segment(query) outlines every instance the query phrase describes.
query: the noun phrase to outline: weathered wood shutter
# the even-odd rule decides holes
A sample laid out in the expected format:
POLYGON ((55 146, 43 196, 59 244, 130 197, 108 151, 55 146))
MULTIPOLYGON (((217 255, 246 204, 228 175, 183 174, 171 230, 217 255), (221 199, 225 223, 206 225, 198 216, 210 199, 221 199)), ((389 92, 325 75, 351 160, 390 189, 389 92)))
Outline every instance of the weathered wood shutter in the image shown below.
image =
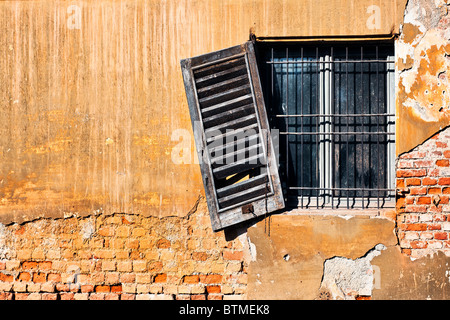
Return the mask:
POLYGON ((215 231, 276 210, 284 208, 284 203, 272 141, 252 42, 195 57, 182 60, 181 65, 194 134, 212 227, 215 231))

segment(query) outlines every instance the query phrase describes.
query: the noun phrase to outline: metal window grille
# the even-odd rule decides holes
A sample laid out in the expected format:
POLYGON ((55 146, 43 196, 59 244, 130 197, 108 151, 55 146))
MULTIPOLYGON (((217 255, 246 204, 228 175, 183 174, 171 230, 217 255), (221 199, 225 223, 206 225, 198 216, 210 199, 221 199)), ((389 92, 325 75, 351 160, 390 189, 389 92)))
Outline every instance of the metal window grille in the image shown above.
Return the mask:
POLYGON ((380 43, 317 45, 284 44, 277 45, 261 43, 258 48, 263 87, 271 127, 280 130, 280 172, 287 204, 303 208, 342 208, 349 209, 384 208, 393 206, 394 192, 395 114, 394 99, 394 61, 392 44, 380 43))

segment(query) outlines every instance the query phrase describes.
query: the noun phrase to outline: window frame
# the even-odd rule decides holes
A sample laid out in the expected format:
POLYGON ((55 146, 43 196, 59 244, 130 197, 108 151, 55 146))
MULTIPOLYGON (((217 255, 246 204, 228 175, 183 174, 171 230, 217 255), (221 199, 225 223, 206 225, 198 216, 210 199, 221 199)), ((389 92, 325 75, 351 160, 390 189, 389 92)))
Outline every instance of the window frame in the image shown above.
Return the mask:
MULTIPOLYGON (((325 212, 329 209, 333 210, 348 210, 352 211, 356 209, 369 210, 376 210, 393 209, 395 205, 395 101, 395 46, 391 40, 388 44, 392 49, 392 54, 387 56, 385 64, 386 68, 386 116, 387 139, 386 154, 386 182, 387 196, 372 197, 340 196, 301 196, 293 200, 286 191, 289 186, 286 177, 281 177, 286 201, 286 206, 291 209, 304 209, 325 212), (339 205, 339 198, 347 198, 345 205, 339 205), (331 203, 324 204, 326 198, 331 198, 331 203)), ((316 60, 320 60, 319 81, 320 112, 322 116, 332 115, 331 108, 333 97, 333 70, 334 62, 331 57, 333 57, 333 42, 322 42, 318 43, 305 41, 281 43, 283 42, 260 43, 266 47, 272 47, 271 70, 270 80, 273 88, 269 89, 263 83, 263 90, 269 110, 269 118, 281 116, 273 113, 274 107, 271 103, 274 92, 273 85, 274 78, 273 63, 273 46, 286 45, 286 60, 289 61, 288 46, 308 47, 331 46, 331 55, 316 56, 316 60), (324 87, 328 83, 328 88, 324 87)), ((318 151, 320 160, 319 164, 321 172, 325 172, 326 177, 319 180, 321 185, 317 188, 324 190, 333 188, 332 176, 334 172, 332 158, 333 152, 330 141, 323 143, 319 143, 320 147, 318 151)), ((348 41, 344 44, 348 47, 353 46, 377 45, 376 59, 378 63, 378 43, 385 45, 386 41, 348 41)), ((266 56, 258 51, 265 50, 257 46, 259 69, 265 68, 264 64, 270 62, 263 58, 266 56)), ((325 124, 319 125, 320 133, 326 135, 326 131, 331 133, 325 124)), ((286 130, 280 129, 280 139, 288 136, 286 130)), ((261 71, 263 77, 267 72, 261 71)), ((349 60, 347 55, 346 60, 349 60)))

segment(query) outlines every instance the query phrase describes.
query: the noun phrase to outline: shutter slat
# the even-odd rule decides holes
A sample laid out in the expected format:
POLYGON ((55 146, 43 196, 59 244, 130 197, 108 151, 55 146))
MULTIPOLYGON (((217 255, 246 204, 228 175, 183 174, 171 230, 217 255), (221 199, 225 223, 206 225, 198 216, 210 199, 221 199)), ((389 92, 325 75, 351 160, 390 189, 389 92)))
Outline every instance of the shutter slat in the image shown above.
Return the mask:
POLYGON ((246 148, 241 148, 237 150, 232 152, 228 152, 222 155, 214 157, 211 158, 211 164, 213 168, 227 164, 231 162, 231 161, 235 161, 249 157, 251 155, 256 154, 259 150, 263 149, 261 144, 255 144, 257 145, 252 145, 246 148))
POLYGON ((227 197, 226 197, 219 199, 219 204, 225 207, 234 205, 239 203, 243 203, 249 196, 254 197, 262 196, 266 194, 270 190, 268 189, 266 184, 263 184, 234 194, 227 197))
POLYGON ((220 92, 225 89, 240 86, 240 85, 248 83, 248 76, 249 75, 245 74, 241 76, 240 76, 227 80, 217 83, 198 89, 198 94, 199 98, 202 98, 211 94, 213 94, 217 92, 220 92))
POLYGON ((238 119, 247 115, 255 113, 253 104, 248 104, 243 106, 234 108, 234 109, 224 111, 218 114, 215 114, 204 118, 203 121, 205 128, 208 128, 222 124, 225 122, 238 119))
POLYGON ((183 76, 200 164, 208 207, 210 213, 212 226, 214 231, 285 207, 271 138, 268 132, 269 126, 264 104, 253 45, 250 41, 242 45, 221 50, 181 61, 183 76))
POLYGON ((241 118, 234 119, 231 121, 226 122, 216 126, 211 127, 205 130, 205 133, 208 135, 210 132, 220 130, 237 129, 250 124, 251 123, 257 123, 256 114, 252 114, 241 118))
POLYGON ((227 177, 233 174, 239 173, 263 166, 264 156, 263 154, 260 154, 238 161, 213 169, 213 173, 217 178, 222 179, 227 177))
POLYGON ((249 189, 258 185, 265 184, 268 182, 268 178, 266 174, 261 174, 259 175, 251 178, 219 189, 217 190, 217 194, 219 198, 223 199, 223 198, 245 190, 249 189))
POLYGON ((212 136, 206 139, 208 144, 210 143, 218 140, 227 141, 231 138, 229 137, 238 136, 244 134, 245 134, 246 131, 253 130, 258 128, 258 124, 256 122, 241 128, 238 129, 240 130, 226 130, 226 132, 219 135, 212 136))
POLYGON ((233 76, 235 77, 241 75, 248 73, 247 72, 245 64, 241 65, 239 65, 233 68, 227 69, 223 71, 216 73, 211 74, 200 78, 197 78, 195 81, 198 88, 220 82, 227 80, 225 79, 229 79, 233 76))
POLYGON ((216 104, 227 102, 235 98, 251 94, 251 89, 249 84, 248 83, 239 87, 220 92, 213 95, 207 96, 201 99, 199 99, 199 102, 202 108, 206 108, 213 105, 218 105, 216 104))
POLYGON ((247 146, 251 143, 256 144, 258 144, 259 140, 259 134, 255 134, 248 136, 244 136, 234 141, 231 141, 227 143, 223 144, 215 145, 214 143, 210 145, 209 146, 209 150, 211 154, 214 153, 221 152, 219 153, 224 154, 224 152, 231 152, 247 146))

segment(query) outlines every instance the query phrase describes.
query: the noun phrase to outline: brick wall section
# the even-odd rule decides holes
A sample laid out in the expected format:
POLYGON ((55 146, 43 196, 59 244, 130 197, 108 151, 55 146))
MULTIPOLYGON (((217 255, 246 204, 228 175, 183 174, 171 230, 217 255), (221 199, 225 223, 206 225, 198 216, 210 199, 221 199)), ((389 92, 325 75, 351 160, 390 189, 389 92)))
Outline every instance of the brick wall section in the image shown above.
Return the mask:
POLYGON ((450 192, 450 128, 447 128, 426 141, 421 145, 409 152, 400 156, 397 162, 397 228, 400 246, 404 252, 414 258, 419 258, 442 250, 449 257, 450 255, 450 206, 449 202, 450 192))
POLYGON ((239 239, 226 242, 223 232, 213 234, 204 201, 202 200, 198 210, 187 217, 182 218, 176 217, 159 218, 125 214, 97 215, 80 218, 74 217, 63 219, 42 219, 22 224, 0 225, 0 299, 62 299, 118 300, 135 299, 210 299, 239 298, 246 291, 247 275, 243 247, 239 239))

